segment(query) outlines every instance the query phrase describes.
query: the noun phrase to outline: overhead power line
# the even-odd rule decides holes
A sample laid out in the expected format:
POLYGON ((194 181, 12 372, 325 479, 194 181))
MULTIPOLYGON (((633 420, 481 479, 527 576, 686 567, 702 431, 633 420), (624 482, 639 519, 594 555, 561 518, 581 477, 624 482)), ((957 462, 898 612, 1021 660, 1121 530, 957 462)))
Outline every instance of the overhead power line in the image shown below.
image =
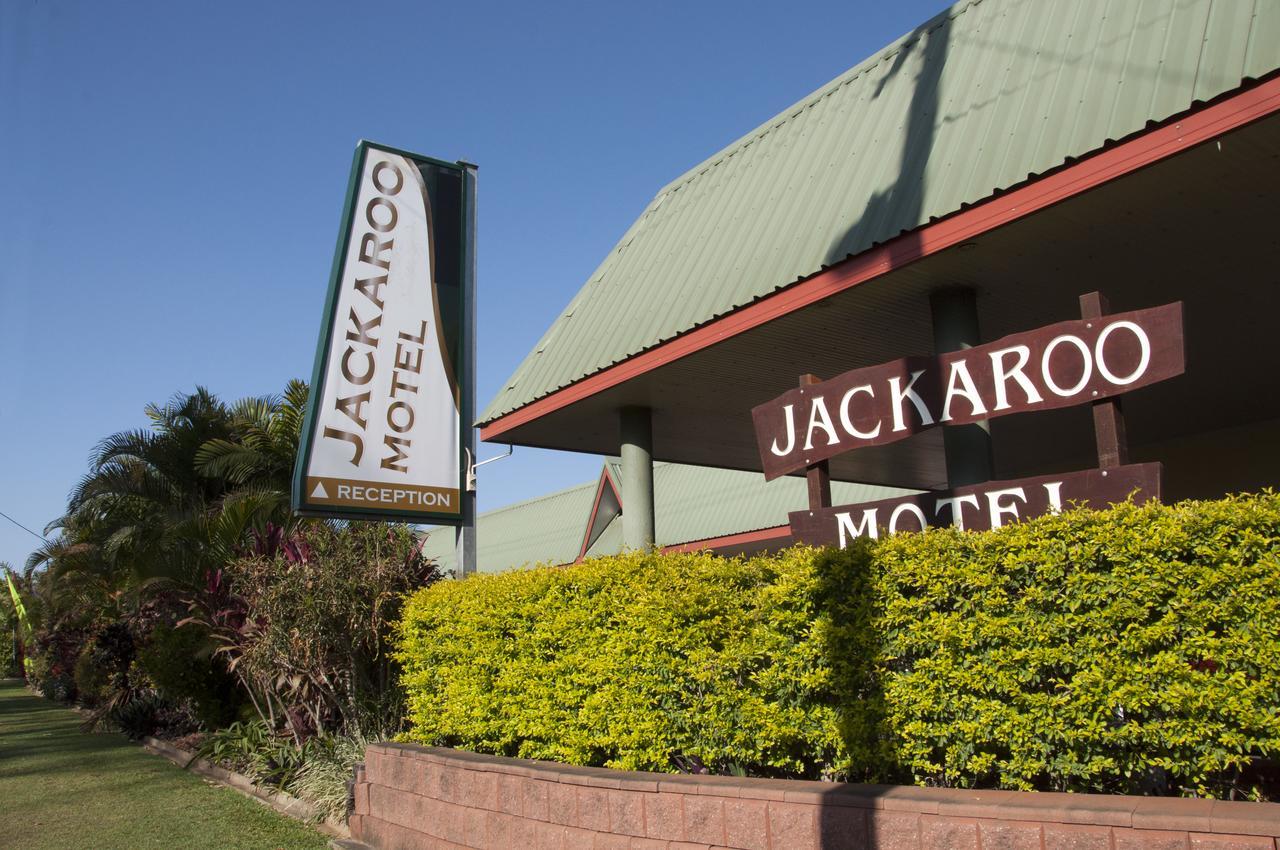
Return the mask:
POLYGON ((25 531, 43 542, 48 542, 48 540, 42 535, 32 530, 3 512, 0 510, 0 516, 7 520, 14 525, 25 531))

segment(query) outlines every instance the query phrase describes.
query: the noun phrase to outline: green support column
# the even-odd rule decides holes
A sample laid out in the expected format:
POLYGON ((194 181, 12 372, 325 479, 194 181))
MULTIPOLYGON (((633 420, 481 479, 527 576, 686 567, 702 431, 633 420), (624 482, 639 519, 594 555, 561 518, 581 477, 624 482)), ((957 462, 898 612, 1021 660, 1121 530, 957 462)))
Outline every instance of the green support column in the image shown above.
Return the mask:
POLYGON ((655 546, 651 410, 640 407, 626 407, 620 411, 621 458, 622 462, 622 499, 623 545, 625 550, 649 550, 655 546))
MULTIPOLYGON (((941 354, 971 347, 980 343, 980 338, 975 291, 967 286, 934 290, 930 298, 935 353, 941 354)), ((949 487, 963 486, 993 480, 993 465, 992 444, 988 421, 982 421, 975 424, 944 427, 943 434, 949 487)))

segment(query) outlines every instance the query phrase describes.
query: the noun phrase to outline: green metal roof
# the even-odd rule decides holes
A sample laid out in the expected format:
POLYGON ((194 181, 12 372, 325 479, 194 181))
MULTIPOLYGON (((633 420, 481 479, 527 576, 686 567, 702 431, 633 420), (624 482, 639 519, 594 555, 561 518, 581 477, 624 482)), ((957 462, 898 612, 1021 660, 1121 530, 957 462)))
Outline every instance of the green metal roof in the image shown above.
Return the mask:
POLYGON ((1280 0, 976 0, 955 5, 697 166, 661 190, 479 417, 485 423, 893 237, 1118 140, 1280 67, 1280 0))
MULTIPOLYGON (((765 483, 762 474, 682 464, 662 463, 654 464, 655 529, 659 548, 787 524, 787 513, 807 505, 807 482, 804 478, 788 477, 765 483)), ((481 514, 477 519, 478 571, 493 572, 541 563, 560 565, 577 560, 594 503, 598 480, 546 496, 481 514)), ((911 491, 869 485, 832 482, 833 503, 846 504, 891 497, 911 491)), ((430 528, 423 552, 447 569, 456 569, 453 528, 430 528)), ((611 521, 588 551, 589 558, 622 551, 620 515, 611 521)), ((611 458, 605 462, 616 483, 621 486, 621 464, 611 458)))
MULTIPOLYGON (((477 558, 481 571, 493 571, 530 563, 566 563, 577 559, 587 519, 591 510, 595 492, 595 481, 482 514, 477 517, 477 558), (502 565, 496 569, 488 565, 502 565)), ((428 529, 424 554, 434 559, 444 569, 456 569, 455 531, 451 526, 428 529)))

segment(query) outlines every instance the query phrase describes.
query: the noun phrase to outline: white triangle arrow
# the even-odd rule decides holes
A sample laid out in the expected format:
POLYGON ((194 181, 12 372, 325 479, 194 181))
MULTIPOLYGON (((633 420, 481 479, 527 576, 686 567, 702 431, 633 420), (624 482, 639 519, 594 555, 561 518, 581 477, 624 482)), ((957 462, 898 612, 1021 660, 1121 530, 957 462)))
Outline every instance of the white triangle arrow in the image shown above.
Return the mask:
POLYGON ((326 499, 330 497, 324 487, 322 482, 318 482, 316 486, 311 493, 311 497, 326 499))

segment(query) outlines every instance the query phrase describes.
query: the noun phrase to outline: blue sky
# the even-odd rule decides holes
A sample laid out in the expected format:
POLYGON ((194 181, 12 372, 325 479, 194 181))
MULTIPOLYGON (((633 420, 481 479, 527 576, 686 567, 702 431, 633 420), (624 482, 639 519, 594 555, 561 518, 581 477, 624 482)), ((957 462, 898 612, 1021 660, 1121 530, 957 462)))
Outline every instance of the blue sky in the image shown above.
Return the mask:
MULTIPOLYGON (((0 511, 38 531, 59 515, 96 442, 111 432, 145 425, 142 407, 203 384, 225 399, 278 392, 290 377, 308 378, 351 154, 360 137, 480 165, 478 403, 483 407, 659 187, 946 6, 940 2, 485 3, 4 2, 0 3, 0 418, 0 511)), ((595 478, 598 458, 517 448, 514 457, 481 468, 478 495, 482 511, 595 478)), ((0 519, 0 560, 20 565, 38 541, 0 519)), ((482 460, 501 449, 481 446, 482 460)))

